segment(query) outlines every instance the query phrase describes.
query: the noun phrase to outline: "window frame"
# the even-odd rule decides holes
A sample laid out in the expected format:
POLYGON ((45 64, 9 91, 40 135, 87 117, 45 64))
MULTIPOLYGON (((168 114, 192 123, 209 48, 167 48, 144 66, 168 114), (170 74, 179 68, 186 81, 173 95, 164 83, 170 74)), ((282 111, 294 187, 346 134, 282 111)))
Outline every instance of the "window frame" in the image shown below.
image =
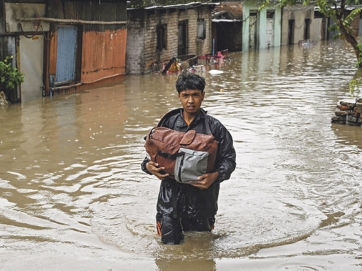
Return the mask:
POLYGON ((197 24, 197 39, 201 40, 205 40, 206 38, 206 23, 204 19, 198 19, 197 24))
POLYGON ((157 41, 156 48, 157 50, 162 51, 163 49, 167 50, 167 24, 160 24, 156 26, 157 41))

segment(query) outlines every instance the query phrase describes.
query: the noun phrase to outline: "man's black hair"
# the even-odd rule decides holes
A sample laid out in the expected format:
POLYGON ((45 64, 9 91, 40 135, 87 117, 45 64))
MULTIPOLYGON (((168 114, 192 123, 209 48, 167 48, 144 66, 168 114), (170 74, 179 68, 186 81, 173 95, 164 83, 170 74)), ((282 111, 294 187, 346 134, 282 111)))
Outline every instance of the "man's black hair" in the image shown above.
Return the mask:
POLYGON ((205 88, 206 84, 205 79, 199 75, 194 73, 188 72, 185 71, 180 74, 176 82, 176 89, 178 93, 179 93, 184 90, 188 89, 193 90, 200 90, 203 92, 205 88))

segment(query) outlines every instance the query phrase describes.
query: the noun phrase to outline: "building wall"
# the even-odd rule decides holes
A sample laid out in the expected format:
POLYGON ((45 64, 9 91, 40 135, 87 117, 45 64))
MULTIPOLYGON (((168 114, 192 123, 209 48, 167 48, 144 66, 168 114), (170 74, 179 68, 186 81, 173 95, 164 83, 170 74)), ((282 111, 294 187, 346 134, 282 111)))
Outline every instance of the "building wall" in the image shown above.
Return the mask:
POLYGON ((18 68, 18 70, 24 74, 24 82, 14 90, 8 90, 12 92, 10 101, 14 103, 17 102, 30 100, 41 96, 43 84, 43 68, 44 32, 49 31, 49 24, 43 22, 40 26, 33 22, 18 21, 18 18, 24 18, 37 16, 42 17, 46 17, 46 3, 40 1, 36 3, 18 2, 8 2, 2 1, 1 6, 2 14, 4 15, 1 19, 2 22, 0 27, 4 32, 0 31, 1 35, 6 39, 14 40, 15 44, 8 43, 6 51, 1 52, 0 55, 2 57, 8 56, 10 51, 13 56, 13 66, 18 68))
POLYGON ((103 78, 119 74, 125 74, 125 60, 126 50, 127 30, 125 29, 121 29, 117 30, 109 30, 102 32, 89 31, 83 33, 82 42, 82 54, 81 75, 80 82, 90 82, 98 80, 99 78, 103 78))
MULTIPOLYGON (((80 20, 91 21, 127 21, 126 0, 102 1, 93 1, 71 0, 48 0, 48 16, 53 18, 66 19, 80 20)), ((122 25, 116 24, 110 24, 106 25, 98 24, 83 24, 84 28, 84 31, 92 31, 102 32, 106 30, 115 30, 123 27, 122 25)))
POLYGON ((140 70, 144 70, 144 64, 143 60, 144 56, 143 55, 145 43, 144 41, 145 37, 144 32, 145 30, 139 20, 135 21, 129 21, 128 25, 127 34, 127 38, 126 61, 126 74, 135 74, 140 73, 140 70))
POLYGON ((20 53, 20 70, 27 76, 24 76, 24 81, 21 85, 21 101, 23 102, 37 98, 42 97, 43 77, 43 61, 44 39, 44 35, 33 36, 36 38, 31 39, 21 36, 19 41, 20 53))
POLYGON ((282 25, 282 9, 278 8, 273 11, 275 11, 274 20, 274 38, 273 43, 274 41, 274 46, 281 46, 282 25))
POLYGON ((178 52, 178 26, 179 22, 187 21, 188 26, 187 45, 187 55, 201 55, 211 53, 212 47, 211 24, 211 10, 207 7, 198 7, 190 9, 166 9, 161 11, 147 10, 129 10, 128 15, 129 22, 128 27, 126 66, 127 66, 127 73, 132 74, 143 74, 151 72, 155 61, 161 65, 163 62, 169 60, 173 57, 177 56, 178 52), (167 24, 167 49, 157 50, 157 33, 156 31, 157 25, 167 24), (203 18, 206 23, 206 38, 203 40, 197 40, 197 18, 203 18))
POLYGON ((256 31, 256 48, 259 49, 280 46, 281 32, 281 26, 282 14, 281 10, 279 6, 273 6, 267 7, 259 11, 259 7, 258 3, 246 2, 243 5, 243 31, 242 29, 243 41, 242 50, 245 51, 249 50, 250 40, 250 23, 251 25, 250 14, 257 12, 256 31), (274 12, 273 23, 273 35, 272 44, 266 41, 267 23, 267 12, 274 12))
MULTIPOLYGON (((127 29, 120 29, 116 30, 106 30, 101 32, 97 31, 78 31, 80 41, 78 45, 81 49, 78 49, 78 58, 80 63, 77 67, 78 81, 85 83, 91 83, 94 81, 113 76, 126 73, 125 64, 127 33, 127 29)), ((56 74, 57 54, 57 31, 51 33, 49 56, 49 76, 56 74)))
POLYGON ((322 28, 323 26, 323 18, 315 18, 311 24, 310 35, 310 39, 314 41, 318 41, 323 39, 323 37, 322 35, 324 32, 322 28))
POLYGON ((307 6, 300 5, 290 6, 284 7, 283 11, 282 32, 282 38, 281 45, 287 45, 288 41, 289 21, 294 19, 295 23, 294 32, 294 37, 292 41, 293 44, 297 44, 300 40, 304 40, 304 33, 306 25, 305 24, 305 19, 310 19, 311 24, 310 25, 310 37, 312 40, 312 32, 315 38, 316 33, 322 29, 318 28, 320 29, 315 28, 318 27, 314 19, 314 6, 312 5, 307 6))
MULTIPOLYGON (((127 22, 126 1, 110 2, 71 1, 59 0, 59 1, 49 1, 49 17, 58 19, 73 20, 78 29, 76 65, 76 82, 87 83, 91 83, 117 75, 121 75, 126 73, 125 68, 126 45, 127 39, 127 31, 126 24, 107 24, 107 22, 127 22), (77 22, 79 19, 90 23, 77 22)), ((52 81, 50 78, 57 72, 57 27, 71 24, 66 22, 53 22, 50 28, 49 57, 48 55, 49 67, 48 75, 51 86, 52 81)))

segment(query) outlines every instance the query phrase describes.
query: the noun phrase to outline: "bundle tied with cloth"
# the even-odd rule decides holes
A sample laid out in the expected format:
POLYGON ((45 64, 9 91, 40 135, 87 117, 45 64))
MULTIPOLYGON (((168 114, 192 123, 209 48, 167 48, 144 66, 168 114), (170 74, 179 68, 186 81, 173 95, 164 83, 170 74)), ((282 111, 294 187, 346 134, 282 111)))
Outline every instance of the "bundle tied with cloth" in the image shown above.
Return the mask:
POLYGON ((162 121, 166 118, 168 114, 172 114, 173 110, 166 114, 160 121, 157 127, 153 128, 147 135, 145 138, 145 147, 146 151, 149 155, 151 160, 159 164, 160 167, 165 167, 164 171, 169 174, 171 178, 175 179, 178 183, 189 183, 198 179, 199 176, 213 171, 216 159, 218 147, 218 143, 212 134, 207 120, 205 119, 205 126, 207 130, 207 134, 202 134, 198 133, 194 130, 190 130, 186 132, 182 132, 174 130, 161 126, 162 121))

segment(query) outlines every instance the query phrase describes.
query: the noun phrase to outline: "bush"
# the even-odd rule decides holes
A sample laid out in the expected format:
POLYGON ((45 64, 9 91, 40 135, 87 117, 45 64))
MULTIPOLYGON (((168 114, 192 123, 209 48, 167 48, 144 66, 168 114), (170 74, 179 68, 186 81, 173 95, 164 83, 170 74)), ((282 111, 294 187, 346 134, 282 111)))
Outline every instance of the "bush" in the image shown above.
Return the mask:
POLYGON ((16 67, 12 67, 12 63, 11 58, 12 60, 13 56, 7 56, 4 61, 0 61, 0 83, 4 85, 6 89, 13 89, 15 88, 17 84, 21 84, 24 80, 24 74, 18 71, 16 67))

